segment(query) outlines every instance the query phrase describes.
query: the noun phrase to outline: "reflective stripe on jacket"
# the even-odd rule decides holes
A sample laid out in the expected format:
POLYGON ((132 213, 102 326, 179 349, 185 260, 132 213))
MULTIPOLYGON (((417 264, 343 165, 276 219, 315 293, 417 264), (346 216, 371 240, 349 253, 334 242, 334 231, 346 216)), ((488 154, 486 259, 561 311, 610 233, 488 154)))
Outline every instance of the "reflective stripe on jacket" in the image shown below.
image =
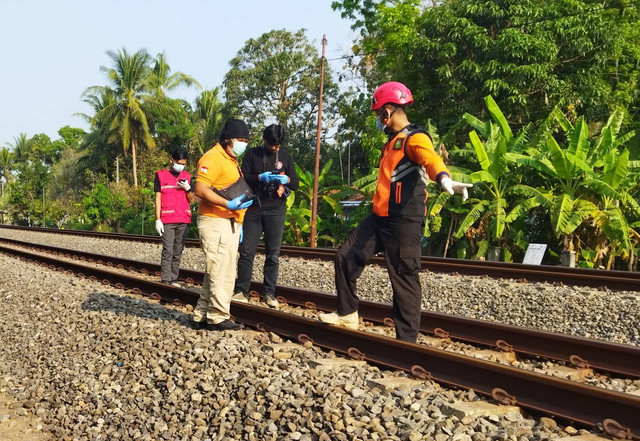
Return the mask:
POLYGON ((183 171, 176 177, 167 169, 157 171, 161 188, 161 214, 160 218, 163 223, 191 223, 191 209, 185 191, 179 188, 177 184, 179 179, 185 179, 190 181, 191 175, 187 172, 183 171))
POLYGON ((377 187, 373 200, 373 212, 379 216, 399 216, 422 217, 426 215, 427 186, 429 177, 435 181, 443 174, 449 175, 442 159, 435 151, 430 137, 423 129, 416 125, 409 125, 399 132, 388 141, 383 149, 379 165, 379 171, 377 187))

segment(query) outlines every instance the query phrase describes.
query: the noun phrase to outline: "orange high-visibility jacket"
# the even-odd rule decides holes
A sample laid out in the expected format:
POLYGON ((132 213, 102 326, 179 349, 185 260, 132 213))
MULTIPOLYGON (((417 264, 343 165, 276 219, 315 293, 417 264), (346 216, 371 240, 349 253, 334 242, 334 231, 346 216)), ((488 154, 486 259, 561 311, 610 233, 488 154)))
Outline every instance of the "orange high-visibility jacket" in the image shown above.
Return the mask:
POLYGON ((451 176, 442 159, 435 151, 430 137, 421 127, 411 124, 399 132, 388 141, 383 149, 379 165, 379 171, 377 187, 373 200, 373 213, 379 216, 395 216, 400 215, 413 217, 426 215, 427 185, 429 178, 437 182, 445 175, 451 176))

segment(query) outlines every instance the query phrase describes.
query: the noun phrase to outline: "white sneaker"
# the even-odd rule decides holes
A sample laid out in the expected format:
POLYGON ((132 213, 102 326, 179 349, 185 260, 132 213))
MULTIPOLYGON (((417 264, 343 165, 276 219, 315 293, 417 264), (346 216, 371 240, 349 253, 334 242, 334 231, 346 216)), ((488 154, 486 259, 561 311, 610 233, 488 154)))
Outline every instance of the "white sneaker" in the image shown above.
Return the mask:
POLYGON ((271 307, 276 308, 279 306, 279 302, 278 301, 273 294, 265 294, 264 297, 265 302, 271 307))
POLYGON ((321 322, 337 325, 344 326, 348 328, 358 330, 359 322, 358 311, 353 312, 353 313, 341 316, 336 312, 327 313, 319 314, 318 318, 321 322))
POLYGON ((237 292, 232 296, 231 300, 243 303, 248 303, 249 301, 248 297, 243 293, 241 292, 237 292))

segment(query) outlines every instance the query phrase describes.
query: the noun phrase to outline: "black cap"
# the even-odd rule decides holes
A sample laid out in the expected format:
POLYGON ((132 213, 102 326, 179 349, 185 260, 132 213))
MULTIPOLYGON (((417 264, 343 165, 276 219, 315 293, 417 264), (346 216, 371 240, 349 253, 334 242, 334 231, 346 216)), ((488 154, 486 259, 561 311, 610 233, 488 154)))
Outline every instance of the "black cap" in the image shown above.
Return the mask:
POLYGON ((247 125, 244 121, 237 119, 229 119, 225 124, 223 128, 221 133, 220 140, 222 141, 241 138, 245 139, 249 139, 249 129, 247 125))

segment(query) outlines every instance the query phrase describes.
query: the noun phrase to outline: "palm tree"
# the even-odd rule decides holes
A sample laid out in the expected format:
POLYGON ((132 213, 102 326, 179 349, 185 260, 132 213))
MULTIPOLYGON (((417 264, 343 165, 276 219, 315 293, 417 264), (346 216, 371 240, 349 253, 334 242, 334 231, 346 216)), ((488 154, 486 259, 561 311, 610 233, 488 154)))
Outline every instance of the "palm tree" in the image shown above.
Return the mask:
POLYGON ((200 155, 204 154, 214 143, 216 133, 219 131, 222 119, 223 105, 219 98, 219 88, 215 88, 211 90, 204 90, 196 100, 195 105, 195 110, 192 115, 192 118, 197 127, 196 137, 193 141, 197 150, 200 155))
POLYGON ((14 138, 14 144, 6 143, 7 147, 11 150, 13 150, 14 159, 17 161, 28 161, 32 159, 34 154, 33 142, 29 139, 25 133, 20 133, 20 135, 14 138))
POLYGON ((91 121, 93 128, 100 125, 106 127, 107 142, 119 142, 122 146, 125 158, 129 149, 131 149, 134 186, 138 187, 137 170, 137 157, 140 146, 155 147, 155 142, 150 129, 150 112, 151 108, 164 109, 163 101, 150 93, 152 90, 150 80, 152 73, 151 65, 153 58, 143 49, 130 55, 124 47, 117 52, 110 51, 106 52, 113 62, 114 68, 101 67, 101 71, 106 73, 112 86, 95 86, 88 88, 82 96, 89 97, 104 97, 112 93, 116 96, 115 100, 104 107, 94 115, 91 121))
POLYGON ((76 114, 92 125, 92 129, 82 140, 78 149, 86 153, 78 160, 78 166, 80 170, 88 169, 96 171, 96 165, 107 170, 119 154, 119 145, 108 141, 108 137, 110 123, 113 119, 113 115, 108 114, 105 109, 116 110, 117 97, 114 90, 108 88, 104 88, 97 93, 85 93, 85 97, 83 101, 92 108, 94 116, 81 113, 76 114), (97 118, 98 114, 101 118, 97 118))
POLYGON ((10 149, 6 148, 2 148, 0 151, 0 172, 4 178, 6 183, 8 183, 11 177, 11 166, 13 159, 13 154, 10 149))
POLYGON ((201 88, 200 84, 192 77, 181 72, 171 73, 171 69, 166 60, 164 52, 157 55, 155 61, 149 80, 149 85, 154 94, 159 97, 164 97, 165 93, 165 90, 170 91, 175 89, 180 86, 186 86, 188 87, 195 86, 199 91, 201 88))

